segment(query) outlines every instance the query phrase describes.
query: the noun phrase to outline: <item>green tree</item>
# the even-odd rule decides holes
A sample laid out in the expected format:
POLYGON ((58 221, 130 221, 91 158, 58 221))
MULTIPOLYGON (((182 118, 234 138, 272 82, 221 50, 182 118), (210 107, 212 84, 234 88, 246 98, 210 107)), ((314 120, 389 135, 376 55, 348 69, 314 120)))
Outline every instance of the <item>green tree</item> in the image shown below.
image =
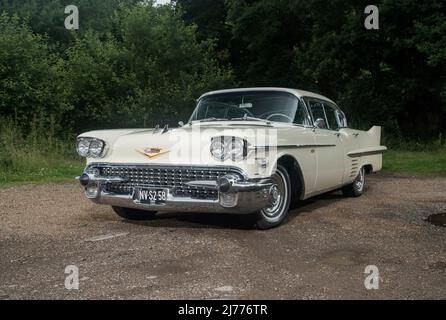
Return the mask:
POLYGON ((48 122, 52 121, 59 122, 63 114, 70 109, 70 105, 67 101, 68 94, 63 82, 63 62, 49 49, 47 38, 32 33, 29 27, 19 21, 17 16, 11 17, 5 13, 0 16, 0 116, 9 117, 28 127, 34 118, 48 122))
POLYGON ((101 127, 116 127, 129 126, 133 127, 152 126, 158 123, 175 124, 179 119, 187 120, 195 104, 195 99, 203 92, 212 89, 231 86, 233 80, 231 70, 220 66, 214 57, 213 45, 211 41, 198 41, 195 27, 185 25, 180 16, 171 6, 157 7, 141 4, 121 11, 114 18, 115 35, 109 34, 104 38, 93 32, 81 36, 69 50, 66 65, 67 84, 71 91, 71 100, 75 110, 66 117, 77 130, 101 127))
POLYGON ((11 0, 3 0, 0 4, 0 12, 7 12, 11 15, 16 14, 21 20, 26 22, 34 32, 42 35, 45 34, 50 38, 53 43, 61 44, 64 48, 74 42, 76 34, 83 34, 94 30, 100 37, 105 37, 107 33, 112 31, 113 26, 112 23, 115 12, 132 6, 139 2, 138 0, 109 0, 105 1, 93 0, 22 0, 18 2, 11 0), (64 22, 67 15, 63 11, 67 5, 75 5, 79 8, 80 28, 76 31, 66 30, 64 22))
POLYGON ((232 60, 237 77, 246 85, 273 85, 302 88, 320 92, 338 101, 347 112, 356 126, 366 128, 373 124, 384 125, 387 132, 413 138, 422 136, 431 137, 445 131, 445 38, 445 1, 420 2, 413 0, 383 0, 376 3, 380 10, 380 30, 372 31, 364 27, 366 1, 333 0, 329 2, 321 0, 303 1, 281 0, 276 1, 262 0, 228 0, 228 22, 232 27, 233 41, 232 60))
POLYGON ((181 20, 181 13, 168 6, 158 7, 139 5, 125 11, 119 18, 119 28, 125 49, 129 54, 129 70, 135 74, 140 94, 135 102, 140 110, 144 110, 143 114, 150 115, 146 122, 152 124, 163 122, 171 122, 175 119, 189 117, 194 106, 196 97, 207 90, 226 87, 233 84, 232 73, 230 69, 220 66, 215 57, 214 45, 213 41, 198 41, 196 27, 187 25, 181 20))
POLYGON ((74 128, 77 132, 97 127, 114 125, 118 126, 128 121, 126 102, 136 94, 136 86, 134 82, 134 76, 126 70, 125 59, 126 53, 115 39, 110 36, 105 40, 101 40, 97 34, 91 31, 76 40, 75 44, 68 49, 64 72, 66 88, 70 93, 70 102, 73 106, 73 111, 65 115, 64 122, 68 127, 74 128))
POLYGON ((180 11, 183 19, 185 23, 190 25, 195 24, 197 27, 197 35, 199 40, 204 40, 211 39, 215 40, 218 57, 223 63, 228 63, 230 58, 229 54, 231 50, 231 39, 232 35, 230 26, 226 23, 227 17, 227 8, 225 0, 173 0, 173 2, 180 11))

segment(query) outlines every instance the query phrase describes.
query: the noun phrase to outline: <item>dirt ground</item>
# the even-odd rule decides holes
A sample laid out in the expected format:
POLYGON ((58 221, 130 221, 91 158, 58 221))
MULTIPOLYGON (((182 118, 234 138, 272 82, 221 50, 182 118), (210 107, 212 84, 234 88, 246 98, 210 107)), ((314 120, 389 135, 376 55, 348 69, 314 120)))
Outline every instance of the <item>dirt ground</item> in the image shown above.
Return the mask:
POLYGON ((339 193, 331 193, 303 203, 293 210, 284 226, 268 231, 249 230, 240 217, 203 214, 162 214, 154 221, 140 222, 123 221, 109 207, 97 206, 85 199, 81 189, 77 184, 29 186, 0 189, 0 299, 339 299, 446 299, 446 229, 432 225, 425 221, 428 215, 446 212, 446 178, 416 178, 407 176, 377 175, 369 177, 367 193, 358 199, 345 198, 339 193), (73 264, 79 268, 79 290, 65 289, 65 267, 73 264), (366 290, 364 283, 367 276, 364 272, 368 265, 379 267, 379 290, 366 290))

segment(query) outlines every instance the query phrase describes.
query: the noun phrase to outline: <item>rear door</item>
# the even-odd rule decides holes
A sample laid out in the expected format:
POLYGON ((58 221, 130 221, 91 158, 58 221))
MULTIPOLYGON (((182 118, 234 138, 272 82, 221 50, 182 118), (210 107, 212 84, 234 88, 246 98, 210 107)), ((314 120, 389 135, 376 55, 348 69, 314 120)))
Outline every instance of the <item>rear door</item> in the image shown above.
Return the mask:
POLYGON ((314 128, 315 142, 315 148, 317 163, 316 191, 319 192, 331 189, 336 187, 342 185, 344 173, 344 149, 335 110, 328 104, 322 100, 307 97, 306 102, 312 115, 314 122, 318 121, 320 126, 314 128))

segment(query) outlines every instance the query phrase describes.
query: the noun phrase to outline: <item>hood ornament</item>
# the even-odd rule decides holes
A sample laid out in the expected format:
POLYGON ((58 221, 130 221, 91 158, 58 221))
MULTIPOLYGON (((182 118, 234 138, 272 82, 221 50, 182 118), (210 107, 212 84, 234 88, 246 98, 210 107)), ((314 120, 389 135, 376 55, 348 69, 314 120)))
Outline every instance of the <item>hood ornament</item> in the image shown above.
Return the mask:
POLYGON ((154 159, 169 152, 169 150, 164 149, 160 148, 156 148, 148 147, 150 148, 138 149, 136 151, 144 155, 150 159, 154 159))

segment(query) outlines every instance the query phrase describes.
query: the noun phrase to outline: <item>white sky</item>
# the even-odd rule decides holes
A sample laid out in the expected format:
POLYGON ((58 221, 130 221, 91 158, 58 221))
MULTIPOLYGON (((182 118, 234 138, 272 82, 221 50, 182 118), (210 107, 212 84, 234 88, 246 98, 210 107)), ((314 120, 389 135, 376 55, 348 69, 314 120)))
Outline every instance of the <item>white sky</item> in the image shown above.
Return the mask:
POLYGON ((156 3, 159 4, 165 4, 170 2, 170 0, 156 0, 156 3))

